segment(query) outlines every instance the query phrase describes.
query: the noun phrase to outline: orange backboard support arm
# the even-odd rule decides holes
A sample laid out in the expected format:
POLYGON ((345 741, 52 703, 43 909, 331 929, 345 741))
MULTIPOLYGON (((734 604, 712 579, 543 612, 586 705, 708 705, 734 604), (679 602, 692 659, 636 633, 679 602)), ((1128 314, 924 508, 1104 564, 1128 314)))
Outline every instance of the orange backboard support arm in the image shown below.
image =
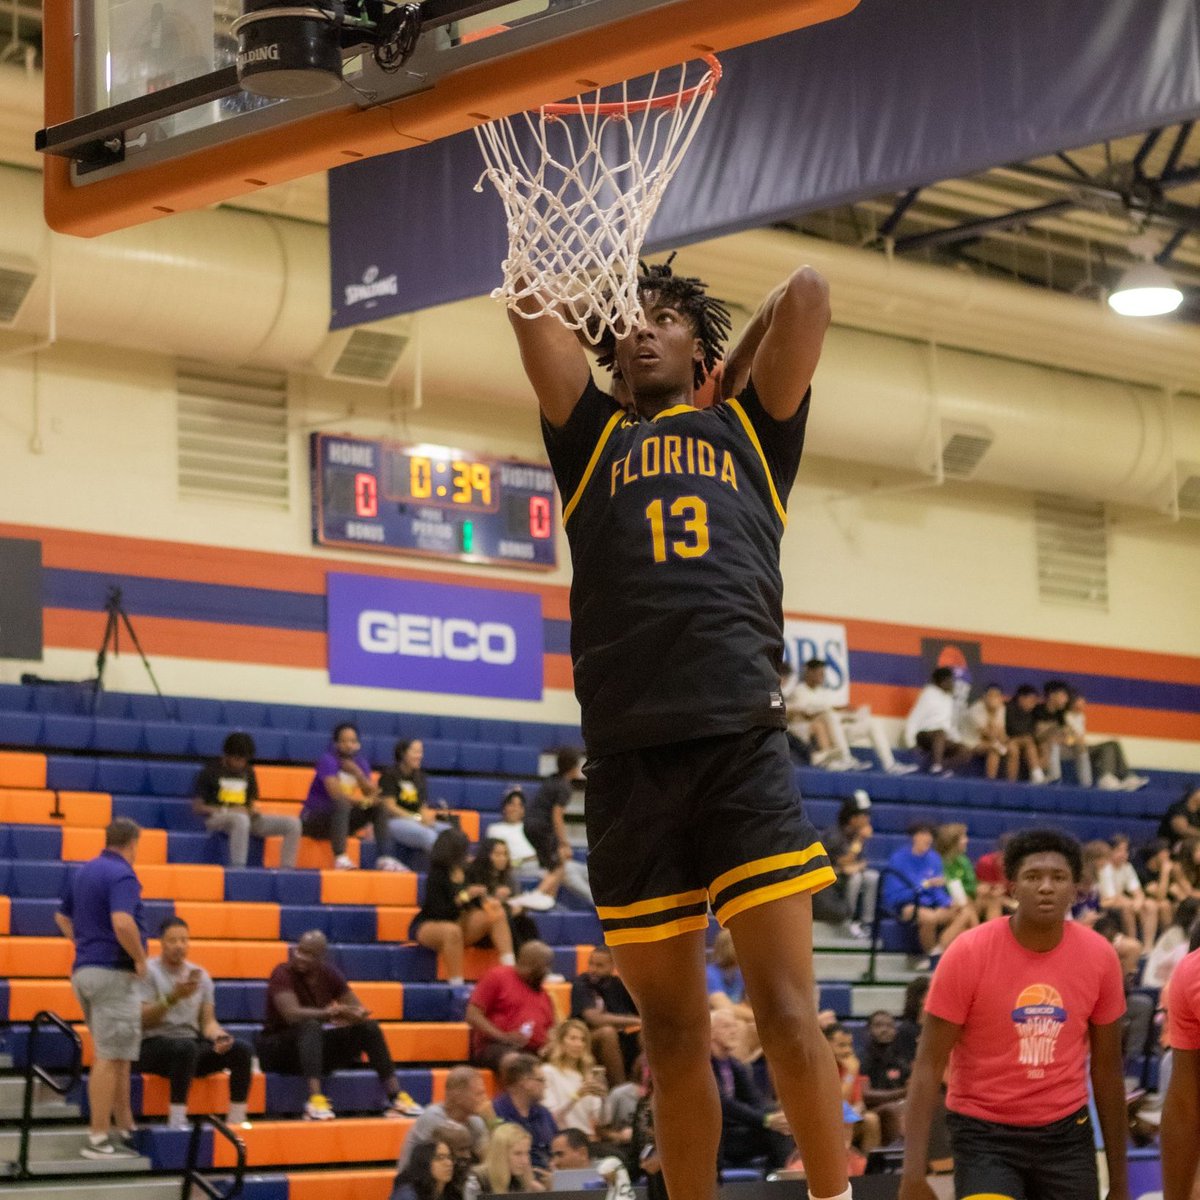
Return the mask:
MULTIPOLYGON (((44 164, 45 219, 58 232, 89 237, 210 205, 359 159, 424 144, 539 104, 644 74, 653 69, 834 19, 856 8, 856 0, 681 0, 675 4, 621 19, 601 30, 567 36, 454 72, 429 91, 370 109, 346 108, 227 142, 192 154, 79 186, 72 183, 68 160, 47 154, 44 164)), ((53 3, 45 5, 45 121, 49 127, 74 118, 72 4, 53 3)))

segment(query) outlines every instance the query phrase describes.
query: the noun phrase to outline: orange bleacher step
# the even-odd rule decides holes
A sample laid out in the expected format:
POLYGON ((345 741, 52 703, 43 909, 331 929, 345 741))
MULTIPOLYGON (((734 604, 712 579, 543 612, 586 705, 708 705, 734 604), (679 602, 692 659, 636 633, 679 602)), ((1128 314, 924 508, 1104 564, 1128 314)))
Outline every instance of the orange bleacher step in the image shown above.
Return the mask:
POLYGON ((321 875, 321 902, 327 904, 377 905, 386 906, 412 906, 417 904, 417 875, 412 873, 393 873, 373 871, 344 871, 322 870, 321 875))
MULTIPOLYGON (((330 843, 326 840, 320 840, 301 837, 297 858, 297 868, 332 870, 334 866, 334 857, 330 843)), ((263 863, 265 867, 276 868, 280 867, 280 857, 283 840, 281 836, 270 836, 264 840, 263 863)), ((347 854, 357 866, 361 860, 361 844, 357 838, 351 837, 347 843, 347 854)), ((268 810, 264 805, 264 812, 268 810)))
POLYGON ((305 800, 314 776, 313 767, 283 766, 272 766, 255 764, 255 771, 260 799, 266 801, 282 801, 301 802, 305 800))
POLYGON ((83 1020, 82 1011, 68 979, 55 979, 35 978, 15 979, 9 981, 9 1021, 29 1021, 41 1010, 46 1009, 54 1012, 65 1020, 79 1022, 83 1020))
POLYGON ((390 1200, 396 1171, 394 1167, 384 1168, 288 1173, 288 1200, 390 1200))
POLYGON ((370 1013, 376 1021, 399 1021, 403 1019, 403 996, 404 984, 396 982, 365 981, 350 983, 351 989, 370 1013))
POLYGON ((135 868, 143 886, 143 899, 158 899, 178 901, 224 901, 224 867, 214 865, 182 864, 139 865, 135 868))
MULTIPOLYGON (((229 1109, 229 1076, 224 1070, 215 1074, 193 1080, 188 1096, 188 1112, 193 1114, 208 1113, 225 1114, 229 1109)), ((143 1073, 143 1088, 142 1111, 146 1116, 164 1116, 168 1114, 170 1096, 168 1080, 164 1077, 143 1073)), ((250 1092, 248 1098, 248 1112, 261 1114, 266 1108, 266 1076, 257 1072, 252 1075, 250 1092)))
POLYGON ((0 936, 9 935, 11 928, 11 898, 6 895, 0 895, 0 936))
POLYGON ((459 1062, 467 1060, 469 1050, 469 1030, 464 1023, 405 1022, 400 1024, 385 1024, 382 1028, 391 1053, 397 1063, 428 1062, 440 1061, 459 1062))
MULTIPOLYGON (((84 862, 96 857, 104 848, 105 837, 103 828, 68 828, 62 830, 62 860, 84 862)), ((136 866, 165 865, 168 860, 168 835, 164 829, 143 829, 139 838, 136 855, 136 866)))
POLYGON ((280 938, 280 906, 272 902, 235 902, 177 901, 174 906, 175 915, 188 922, 191 939, 259 940, 276 941, 280 938))
MULTIPOLYGON (((189 958, 206 969, 214 979, 235 979, 266 980, 277 965, 286 961, 289 946, 283 941, 219 940, 193 940, 190 945, 189 958)), ((154 956, 160 953, 160 944, 155 938, 149 942, 149 955, 154 956)))
POLYGON ((46 785, 46 756, 39 753, 12 751, 1 751, 0 756, 0 788, 25 788, 44 789, 46 785))
MULTIPOLYGON (((414 1121, 410 1118, 340 1118, 332 1121, 305 1123, 301 1128, 297 1121, 256 1121, 250 1129, 238 1131, 246 1146, 246 1166, 251 1169, 273 1165, 354 1163, 365 1161, 396 1162, 402 1142, 414 1121)), ((214 1141, 213 1167, 228 1168, 236 1165, 235 1149, 222 1138, 214 1141)))
POLYGON ((403 942, 409 940, 409 929, 414 918, 419 910, 414 906, 377 906, 377 935, 376 939, 379 943, 390 942, 403 942))
POLYGON ((66 978, 70 974, 74 957, 74 945, 63 937, 0 937, 0 978, 19 978, 42 977, 66 978))
POLYGON ((19 787, 5 787, 0 790, 0 822, 14 824, 58 825, 102 830, 111 820, 111 796, 101 793, 62 791, 57 793, 57 806, 55 792, 44 788, 44 782, 35 789, 23 789, 19 787))

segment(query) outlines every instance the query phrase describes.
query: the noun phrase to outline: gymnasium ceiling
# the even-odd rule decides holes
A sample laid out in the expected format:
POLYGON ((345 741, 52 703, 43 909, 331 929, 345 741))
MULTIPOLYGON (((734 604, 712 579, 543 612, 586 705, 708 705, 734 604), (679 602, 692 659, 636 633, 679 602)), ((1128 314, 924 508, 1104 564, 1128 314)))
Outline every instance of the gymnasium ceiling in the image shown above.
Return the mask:
MULTIPOLYGON (((1108 142, 1062 148, 1060 154, 996 167, 976 175, 933 182, 910 193, 878 195, 849 205, 799 214, 782 225, 814 237, 861 247, 868 252, 933 263, 950 270, 975 272, 1075 295, 1083 302, 1100 303, 1133 258, 1127 244, 1138 231, 1153 235, 1160 258, 1185 293, 1184 303, 1172 319, 1200 325, 1200 123, 1188 122, 1108 142)), ((40 59, 40 3, 36 0, 0 0, 0 67, 7 72, 35 69, 40 59)), ((328 219, 323 175, 260 192, 238 204, 322 224, 328 219)), ((31 154, 19 165, 31 165, 37 158, 31 154)))

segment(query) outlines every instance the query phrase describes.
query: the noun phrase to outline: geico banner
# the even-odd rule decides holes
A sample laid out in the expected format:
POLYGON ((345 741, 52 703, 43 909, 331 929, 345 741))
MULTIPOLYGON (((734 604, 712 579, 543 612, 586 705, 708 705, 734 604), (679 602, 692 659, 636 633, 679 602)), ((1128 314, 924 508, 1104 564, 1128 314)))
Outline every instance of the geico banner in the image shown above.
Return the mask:
POLYGON ((785 658, 802 676, 805 662, 814 658, 823 658, 826 663, 826 685, 836 706, 848 705, 850 701, 849 685, 850 681, 847 638, 844 625, 823 622, 787 619, 784 624, 785 658))
POLYGON ((480 696, 541 700, 543 693, 543 629, 540 596, 331 572, 327 577, 327 621, 330 681, 336 683, 480 696))

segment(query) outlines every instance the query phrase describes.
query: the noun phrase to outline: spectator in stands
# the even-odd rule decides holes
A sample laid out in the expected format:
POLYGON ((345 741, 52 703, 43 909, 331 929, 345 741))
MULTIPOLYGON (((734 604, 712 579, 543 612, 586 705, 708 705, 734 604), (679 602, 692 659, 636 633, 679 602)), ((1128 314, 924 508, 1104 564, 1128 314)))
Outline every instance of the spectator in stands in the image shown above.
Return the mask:
POLYGON ((1099 878, 1101 869, 1110 860, 1111 850, 1107 842, 1097 839, 1084 843, 1081 848, 1082 867, 1078 892, 1072 911, 1072 918, 1090 928, 1095 925, 1101 916, 1099 878))
POLYGON ((826 739, 825 745, 816 745, 810 725, 803 717, 799 709, 792 704, 792 697, 798 685, 797 675, 790 663, 784 660, 780 668, 780 690, 784 700, 788 727, 786 735, 792 760, 801 765, 811 765, 817 752, 830 750, 828 736, 821 732, 826 739))
POLYGON ((304 1076, 310 1092, 303 1115, 310 1120, 331 1120, 336 1116, 322 1088, 322 1078, 333 1071, 358 1067, 363 1056, 377 1076, 387 1097, 385 1116, 401 1116, 412 1111, 412 1101, 399 1090, 394 1063, 380 1027, 352 991, 343 974, 327 962, 328 941, 320 930, 310 930, 302 935, 285 962, 276 967, 268 979, 264 1025, 254 1044, 263 1071, 304 1076))
POLYGON ((1133 791, 1144 787, 1149 781, 1148 777, 1133 773, 1129 769, 1122 745, 1114 740, 1089 744, 1087 734, 1086 699, 1080 692, 1073 692, 1070 697, 1064 719, 1070 743, 1075 750, 1078 781, 1081 786, 1091 786, 1094 778, 1096 786, 1104 790, 1118 790, 1133 791))
POLYGON ((450 827, 449 823, 438 819, 436 811, 429 803, 427 779, 422 768, 423 744, 419 739, 399 740, 394 746, 394 764, 383 771, 379 780, 379 791, 389 813, 388 829, 392 844, 429 853, 439 834, 450 827))
POLYGON ((1172 894, 1179 900, 1191 898, 1200 898, 1200 835, 1189 835, 1179 843, 1173 857, 1172 894))
POLYGON ((499 1125, 494 1131, 483 1164, 472 1173, 482 1195, 540 1192, 546 1190, 544 1183, 535 1170, 531 1162, 532 1139, 523 1127, 517 1124, 508 1123, 499 1125))
POLYGON ((488 1143, 488 1130, 495 1117, 482 1075, 473 1067, 462 1065, 451 1068, 446 1077, 443 1102, 427 1105, 411 1126, 402 1145, 397 1164, 397 1171, 403 1171, 417 1146, 427 1144, 446 1135, 447 1129, 461 1130, 466 1134, 476 1161, 481 1161, 488 1143))
POLYGON ((233 732, 226 737, 220 758, 209 762, 199 771, 193 786, 193 809, 203 818, 207 832, 228 834, 230 866, 241 868, 247 866, 250 837, 282 836, 280 866, 289 870, 296 867, 301 830, 301 820, 296 816, 263 814, 255 808, 259 796, 256 775, 252 761, 256 750, 253 739, 247 733, 233 732))
MULTIPOLYGON (((1008 740, 1009 770, 1013 771, 1012 763, 1024 762, 1030 783, 1039 785, 1046 783, 1046 774, 1042 766, 1041 756, 1036 735, 1036 723, 1035 712, 1039 705, 1039 695, 1037 689, 1029 684, 1021 684, 1006 707, 1005 726, 1008 740)), ((1016 778, 1015 772, 1009 774, 1010 781, 1016 778)))
POLYGON ((731 1167, 744 1166, 756 1158, 765 1157, 772 1169, 783 1168, 795 1147, 786 1118, 782 1112, 768 1108, 755 1087, 749 1069, 734 1056, 736 1040, 740 1032, 737 1020, 730 1011, 719 1009, 711 1013, 711 1056, 721 1101, 722 1125, 720 1148, 720 1165, 731 1167))
POLYGON ((458 989, 464 986, 463 963, 464 948, 490 938, 504 965, 511 969, 514 959, 506 910, 498 900, 489 898, 484 883, 467 884, 465 871, 470 841, 460 829, 450 828, 440 834, 432 849, 430 870, 426 882, 423 905, 410 925, 409 936, 419 944, 442 956, 450 984, 458 989))
MULTIPOLYGON (((545 1096, 546 1084, 543 1064, 532 1053, 510 1052, 504 1056, 499 1073, 502 1091, 493 1104, 495 1114, 501 1121, 517 1125, 530 1137, 529 1157, 535 1170, 546 1171, 550 1164, 550 1145, 558 1130, 553 1115, 542 1102, 545 1096)), ((492 1135, 494 1143, 497 1130, 492 1135)))
POLYGON ((864 1098, 864 1077, 859 1059, 855 1051, 852 1036, 839 1022, 825 1029, 825 1036, 832 1049, 837 1065, 842 1088, 843 1101, 850 1107, 859 1119, 854 1125, 853 1144, 865 1155, 880 1145, 881 1135, 881 1125, 879 1115, 868 1110, 864 1098))
POLYGON ((1098 881, 1101 909, 1116 913, 1121 919, 1123 932, 1131 938, 1139 938, 1146 947, 1153 946, 1156 937, 1159 913, 1157 904, 1145 895, 1136 871, 1129 860, 1130 840, 1127 834, 1117 833, 1108 840, 1111 852, 1108 862, 1102 865, 1098 874, 1098 881))
POLYGON ((608 1079, 614 1088, 626 1082, 628 1067, 638 1055, 638 1035, 640 1022, 635 1005, 622 981, 616 976, 612 952, 603 944, 591 949, 587 970, 576 977, 571 990, 570 1016, 583 1021, 590 1031, 592 1052, 605 1068, 608 1079))
POLYGON ((870 816, 870 796, 860 789, 842 802, 836 825, 822 834, 822 842, 837 874, 837 883, 815 894, 813 898, 814 918, 837 924, 848 922, 848 932, 854 937, 866 937, 874 918, 878 894, 879 872, 868 866, 865 849, 873 832, 870 816))
POLYGON ((583 780, 583 753, 575 748, 563 748, 556 753, 556 774, 543 781, 524 815, 524 831, 537 852, 538 862, 543 871, 553 872, 561 868, 563 872, 563 885, 588 903, 593 902, 586 866, 575 859, 565 824, 565 810, 571 801, 573 784, 583 780))
POLYGON ((985 921, 999 917, 1010 902, 1008 882, 1004 875, 1003 858, 1004 848, 1011 834, 1002 834, 997 840, 997 849, 981 856, 974 865, 977 883, 977 897, 979 902, 981 919, 985 921))
POLYGON ((1162 989, 1167 985, 1175 968, 1187 952, 1189 932, 1200 916, 1200 899, 1189 898, 1180 902, 1172 920, 1163 931, 1148 954, 1142 976, 1142 986, 1162 989))
POLYGON ((966 928, 978 923, 980 912, 977 902, 978 885, 973 865, 967 854, 969 839, 967 825, 959 823, 949 823, 938 827, 935 837, 936 849, 942 860, 946 889, 956 910, 965 907, 972 909, 975 919, 968 921, 966 928))
POLYGON ((1184 792, 1180 799, 1169 806, 1160 821, 1157 836, 1168 841, 1175 848, 1186 838, 1200 836, 1200 785, 1190 785, 1184 792))
POLYGON ((1132 859, 1139 880, 1146 895, 1158 905, 1159 919, 1159 928, 1165 928, 1172 920, 1174 906, 1171 897, 1171 879, 1172 869, 1171 842, 1161 838, 1156 838, 1147 844, 1138 848, 1132 859))
POLYGON ((739 1034, 735 1043, 735 1052, 742 1062, 749 1062, 761 1056, 761 1047, 754 1014, 746 997, 744 981, 738 963, 732 935, 728 929, 720 929, 714 939, 710 962, 706 968, 707 986, 710 1010, 727 1010, 735 1016, 739 1023, 739 1034))
POLYGON ((993 780, 997 778, 1001 761, 1005 761, 1009 781, 1016 779, 1019 768, 1019 758, 1008 759, 1008 736, 1006 730, 1005 696, 999 684, 989 683, 979 698, 967 708, 962 721, 961 734, 962 741, 975 757, 984 759, 986 777, 993 780))
POLYGON ((170 1081, 169 1124, 175 1128, 187 1128, 187 1100, 193 1079, 229 1070, 229 1121, 232 1126, 247 1122, 247 1101, 251 1080, 252 1049, 248 1043, 235 1039, 216 1021, 214 981, 204 968, 188 961, 189 929, 184 919, 174 916, 164 919, 160 929, 161 954, 148 960, 147 971, 140 984, 142 1036, 139 1067, 142 1072, 166 1077, 170 1081))
POLYGON ((930 975, 920 974, 911 979, 905 987, 903 1008, 898 1022, 896 1039, 897 1051, 910 1059, 915 1059, 917 1046, 925 1015, 924 1005, 930 984, 930 975))
POLYGON ((497 838, 484 838, 479 844, 474 857, 465 869, 465 882, 468 889, 481 885, 484 889, 483 904, 488 897, 505 907, 514 952, 527 941, 538 939, 537 925, 523 909, 521 902, 525 893, 520 893, 512 866, 507 843, 497 838))
POLYGON ((806 661, 802 681, 793 688, 787 699, 789 717, 805 722, 818 744, 826 747, 813 756, 813 763, 831 770, 864 769, 868 764, 855 758, 849 749, 852 744, 869 743, 874 750, 883 769, 890 774, 906 774, 916 769, 912 765, 896 763, 883 723, 873 716, 868 705, 852 710, 847 706, 834 706, 827 682, 827 664, 824 659, 814 658, 806 661))
POLYGON ((608 1088, 606 1072, 592 1057, 587 1027, 583 1022, 568 1018, 553 1029, 544 1053, 545 1105, 551 1112, 559 1129, 578 1129, 591 1141, 598 1140, 608 1088))
POLYGON ((907 743, 920 749, 927 757, 929 772, 937 776, 969 760, 970 752, 959 741, 954 693, 956 677, 951 667, 938 667, 933 672, 929 682, 921 691, 906 720, 905 733, 907 743))
POLYGON ((537 850, 527 835, 524 824, 525 816, 525 802, 523 789, 518 785, 510 785, 504 792, 501 802, 501 821, 490 824, 486 830, 486 837, 501 839, 508 845, 512 864, 519 880, 525 883, 535 883, 534 894, 524 896, 525 907, 541 910, 553 907, 554 899, 563 883, 566 870, 564 863, 548 871, 541 866, 537 850), (539 900, 538 894, 545 896, 545 900, 539 900))
POLYGON ((942 861, 933 847, 934 827, 926 822, 918 822, 909 828, 910 846, 897 849, 888 859, 888 871, 883 878, 883 902, 885 909, 905 922, 915 922, 921 949, 925 955, 944 951, 963 930, 975 923, 973 910, 967 908, 955 909, 946 887, 942 861))
POLYGON ((389 810, 373 780, 370 763, 362 751, 358 730, 354 724, 345 721, 334 728, 330 746, 316 763, 315 772, 301 815, 304 836, 330 842, 337 869, 353 869, 355 864, 346 852, 348 837, 370 824, 373 828, 377 850, 376 867, 385 871, 408 870, 390 854, 389 810))
POLYGON ((455 1157, 448 1143, 439 1140, 420 1144, 414 1150, 406 1167, 396 1175, 390 1200, 462 1200, 463 1193, 455 1178, 455 1157))
POLYGON ((1086 745, 1074 735, 1066 721, 1066 715, 1071 693, 1068 684, 1061 680, 1050 680, 1044 684, 1042 701, 1034 710, 1034 730, 1040 753, 1041 763, 1047 782, 1058 782, 1062 776, 1062 758, 1064 749, 1073 759, 1080 782, 1085 778, 1090 782, 1091 772, 1086 745))
POLYGON ((889 1011, 878 1010, 870 1015, 868 1023, 868 1039, 860 1068, 868 1083, 863 1096, 867 1107, 878 1114, 880 1122, 881 1143, 887 1145, 903 1136, 903 1104, 916 1050, 898 1039, 897 1021, 889 1011))
POLYGON ((131 1063, 138 1058, 141 1032, 138 981, 147 971, 141 885, 133 869, 140 833, 139 825, 127 818, 116 818, 105 829, 105 849, 76 872, 54 918, 61 933, 76 944, 71 984, 94 1042, 94 1058, 88 1078, 89 1134, 80 1154, 87 1159, 106 1160, 137 1156, 130 1142, 134 1129, 130 1092, 131 1063))
POLYGON ((566 1128, 556 1135, 551 1144, 551 1163, 554 1171, 575 1170, 585 1170, 592 1166, 591 1155, 591 1144, 586 1136, 581 1130, 574 1128, 566 1128))
POLYGON ((538 1052, 542 1050, 555 1023, 553 1005, 543 985, 553 963, 553 951, 541 941, 530 941, 522 947, 514 965, 501 964, 488 970, 476 985, 466 1009, 466 1020, 471 1029, 471 1059, 480 1066, 496 1069, 505 1055, 515 1050, 538 1052))

